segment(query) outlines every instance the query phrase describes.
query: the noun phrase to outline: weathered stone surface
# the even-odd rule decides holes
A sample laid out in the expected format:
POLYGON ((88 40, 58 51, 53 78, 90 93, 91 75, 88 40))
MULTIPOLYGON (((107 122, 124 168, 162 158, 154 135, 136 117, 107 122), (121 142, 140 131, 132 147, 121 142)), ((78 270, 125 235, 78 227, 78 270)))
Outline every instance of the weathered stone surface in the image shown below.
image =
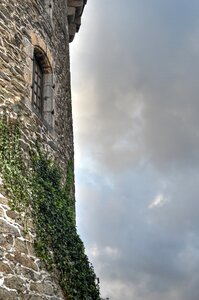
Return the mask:
POLYGON ((20 253, 23 253, 28 254, 28 250, 26 241, 21 240, 18 238, 16 238, 15 241, 15 250, 20 253))
POLYGON ((27 240, 27 244, 28 254, 31 256, 35 256, 35 252, 33 243, 32 243, 28 241, 27 240))
POLYGON ((0 287, 0 300, 16 300, 17 298, 17 294, 15 292, 6 290, 6 289, 0 287))
POLYGON ((3 216, 4 218, 4 209, 3 211, 2 207, 0 207, 0 216, 3 216))
POLYGON ((32 283, 31 282, 30 287, 31 290, 36 292, 36 293, 49 295, 52 296, 54 291, 53 292, 53 288, 51 284, 47 283, 32 283))
POLYGON ((23 277, 24 277, 28 280, 26 281, 30 281, 30 280, 35 282, 36 281, 41 281, 42 279, 42 274, 41 276, 40 272, 36 272, 28 268, 21 266, 22 267, 18 267, 16 271, 18 275, 23 275, 23 277))
POLYGON ((38 295, 40 296, 36 295, 30 295, 28 296, 23 296, 23 298, 21 299, 26 300, 50 300, 52 299, 43 295, 38 295))
POLYGON ((3 191, 1 187, 0 192, 0 203, 6 205, 8 204, 8 199, 5 197, 3 196, 5 195, 1 194, 3 191))
POLYGON ((12 271, 8 264, 4 263, 5 262, 0 261, 0 272, 7 274, 11 274, 12 272, 12 271))
POLYGON ((15 276, 10 277, 6 278, 4 280, 4 285, 9 288, 12 289, 18 290, 16 291, 18 292, 24 292, 26 289, 26 282, 20 278, 15 276))
POLYGON ((6 258, 13 262, 21 264, 21 265, 34 270, 37 271, 38 271, 38 267, 33 260, 29 257, 18 252, 14 253, 14 255, 8 254, 7 253, 6 258))
POLYGON ((17 237, 20 236, 19 231, 17 227, 15 227, 9 223, 5 220, 4 219, 0 219, 0 234, 12 234, 17 237))
POLYGON ((10 218, 14 220, 17 220, 18 218, 18 214, 12 210, 7 210, 6 213, 6 215, 10 218))
MULTIPOLYGON (((70 80, 69 49, 69 43, 73 38, 81 23, 81 16, 86 0, 66 0, 53 1, 53 6, 48 6, 49 2, 45 0, 16 0, 0 0, 0 7, 0 46, 0 114, 3 107, 8 107, 13 113, 13 120, 16 121, 18 111, 20 112, 22 128, 22 135, 21 146, 25 161, 28 162, 29 156, 29 143, 34 147, 37 136, 45 148, 59 164, 65 175, 68 161, 73 159, 73 137, 70 80), (32 95, 33 71, 33 62, 34 50, 38 47, 43 50, 46 62, 43 66, 45 72, 52 75, 48 82, 52 86, 46 90, 46 96, 53 98, 53 111, 51 106, 45 104, 49 111, 48 118, 52 119, 52 110, 54 121, 51 126, 45 123, 43 118, 33 111, 32 95), (67 23, 67 12, 69 24, 67 23), (52 85, 50 80, 53 79, 52 85)), ((4 280, 0 289, 0 300, 39 300, 43 299, 64 300, 61 289, 54 278, 46 271, 44 266, 35 255, 33 244, 35 237, 35 230, 31 218, 26 214, 27 228, 25 232, 23 213, 21 218, 17 213, 12 211, 8 204, 10 199, 5 198, 5 191, 0 177, 0 269, 1 275, 4 280)), ((74 186, 72 192, 74 196, 74 186)))
POLYGON ((82 7, 83 5, 83 0, 68 0, 68 6, 71 7, 82 7))
POLYGON ((5 236, 4 237, 1 233, 0 238, 0 247, 2 247, 6 249, 6 250, 10 250, 13 245, 13 238, 11 234, 9 234, 5 236))
POLYGON ((68 21, 69 27, 68 25, 69 30, 69 34, 70 40, 68 41, 72 42, 76 33, 77 32, 78 32, 81 25, 81 16, 83 12, 85 4, 86 4, 87 0, 68 0, 68 21))

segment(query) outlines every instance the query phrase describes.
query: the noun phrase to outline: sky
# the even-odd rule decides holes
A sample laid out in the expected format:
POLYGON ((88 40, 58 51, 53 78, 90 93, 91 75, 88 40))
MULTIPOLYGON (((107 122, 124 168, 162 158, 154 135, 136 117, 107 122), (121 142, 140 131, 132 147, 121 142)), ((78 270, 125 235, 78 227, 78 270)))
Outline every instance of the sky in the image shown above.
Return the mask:
POLYGON ((113 300, 199 300, 199 136, 199 0, 89 0, 84 11, 81 28, 70 47, 71 57, 72 91, 75 152, 77 219, 78 231, 85 244, 86 251, 100 279, 101 293, 104 298, 108 297, 113 300))

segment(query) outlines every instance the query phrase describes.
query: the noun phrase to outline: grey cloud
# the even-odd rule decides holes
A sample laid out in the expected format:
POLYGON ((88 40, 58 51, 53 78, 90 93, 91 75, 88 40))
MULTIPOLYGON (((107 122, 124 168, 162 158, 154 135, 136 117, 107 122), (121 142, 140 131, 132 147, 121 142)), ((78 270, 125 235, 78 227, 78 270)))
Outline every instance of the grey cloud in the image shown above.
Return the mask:
MULTIPOLYGON (((78 197, 82 202, 79 209, 80 220, 79 226, 90 250, 95 242, 99 252, 97 256, 91 256, 96 265, 96 269, 102 276, 101 280, 104 287, 108 280, 109 286, 105 291, 115 299, 120 299, 120 295, 110 294, 111 287, 117 282, 132 285, 130 293, 136 292, 136 299, 158 299, 161 295, 162 299, 187 299, 187 292, 184 287, 185 285, 191 294, 191 284, 195 284, 195 293, 199 292, 196 283, 198 279, 197 271, 199 266, 198 233, 199 222, 197 216, 197 202, 194 194, 197 190, 199 180, 191 181, 196 174, 189 172, 190 178, 185 187, 181 177, 176 181, 174 176, 167 184, 166 191, 173 195, 173 200, 160 207, 149 209, 149 204, 161 187, 157 188, 157 184, 159 175, 150 170, 150 180, 145 174, 127 174, 118 186, 119 177, 115 182, 116 186, 105 186, 102 175, 100 183, 98 176, 95 180, 96 186, 89 185, 86 179, 83 185, 84 191, 80 189, 78 197), (107 247, 118 251, 111 253, 105 251, 107 247), (189 189, 193 191, 192 195, 187 196, 189 189), (172 295, 176 289, 177 297, 172 295), (129 185, 131 180, 133 185, 129 185), (181 185, 181 190, 177 190, 181 185)), ((133 299, 129 297, 124 299, 133 299)))
MULTIPOLYGON (((151 4, 142 1, 142 5, 136 2, 129 5, 131 14, 126 10, 127 16, 118 20, 117 16, 108 23, 106 19, 111 13, 111 5, 104 21, 102 18, 99 28, 92 27, 89 32, 90 36, 95 39, 89 43, 90 50, 84 58, 85 52, 80 53, 80 57, 85 63, 80 70, 84 75, 86 79, 83 83, 88 92, 88 99, 90 86, 95 82, 95 99, 91 98, 87 100, 85 110, 89 111, 89 107, 94 100, 98 108, 87 124, 88 129, 83 137, 90 146, 97 159, 108 163, 111 167, 129 165, 137 154, 151 156, 156 163, 173 163, 178 160, 190 163, 190 157, 198 157, 196 149, 198 145, 198 120, 197 116, 198 104, 197 98, 198 92, 198 85, 196 81, 199 74, 198 53, 192 53, 189 48, 190 39, 197 27, 196 19, 190 20, 195 14, 191 14, 190 3, 182 11, 177 11, 177 0, 173 8, 173 3, 162 1, 163 8, 155 2, 151 4), (137 128, 137 120, 132 114, 135 109, 143 106, 139 128, 137 128), (121 139, 127 140, 133 147, 122 147, 121 139), (121 156, 125 157, 124 163, 119 164, 121 156), (164 15, 166 10, 168 20, 164 15), (95 43, 99 39, 101 43, 95 43), (98 140, 102 141, 99 146, 98 140)), ((123 6, 118 4, 117 14, 122 15, 119 10, 123 6)), ((105 9, 103 4, 95 9, 105 9)))
MULTIPOLYGON (((87 243, 88 249, 92 248, 94 243, 99 252, 97 256, 89 254, 96 265, 96 270, 101 276, 102 288, 109 282, 108 287, 104 291, 113 299, 121 299, 122 294, 109 293, 117 281, 127 286, 131 284, 131 297, 135 291, 137 299, 157 299, 161 296, 162 299, 196 299, 193 295, 198 293, 198 277, 197 272, 199 265, 198 234, 198 222, 195 211, 198 211, 195 203, 195 199, 189 197, 189 202, 187 205, 187 195, 182 197, 181 193, 172 201, 168 209, 167 205, 151 210, 147 208, 148 200, 148 187, 144 192, 144 187, 140 197, 132 194, 128 185, 128 191, 131 195, 131 199, 126 199, 123 195, 122 187, 111 193, 104 188, 102 192, 98 191, 96 195, 90 193, 93 188, 89 185, 83 194, 81 190, 78 198, 85 204, 80 204, 79 214, 83 219, 82 221, 80 216, 79 226, 87 243), (113 254, 106 251, 107 247, 113 250, 113 254), (176 298, 172 294, 174 290, 177 294, 176 298), (194 284, 194 292, 192 295, 192 288, 194 284), (191 296, 187 298, 188 290, 191 296), (145 197, 147 200, 143 201, 145 197)), ((130 296, 123 299, 132 299, 130 296)))
POLYGON ((101 280, 103 294, 114 300, 124 299, 129 300, 199 300, 199 277, 197 271, 199 267, 199 246, 198 239, 199 221, 198 216, 199 206, 198 177, 199 155, 199 103, 198 99, 199 91, 198 79, 199 75, 199 23, 198 19, 199 5, 197 1, 171 0, 93 1, 86 7, 80 35, 71 47, 73 86, 73 104, 76 153, 76 179, 78 227, 101 280))

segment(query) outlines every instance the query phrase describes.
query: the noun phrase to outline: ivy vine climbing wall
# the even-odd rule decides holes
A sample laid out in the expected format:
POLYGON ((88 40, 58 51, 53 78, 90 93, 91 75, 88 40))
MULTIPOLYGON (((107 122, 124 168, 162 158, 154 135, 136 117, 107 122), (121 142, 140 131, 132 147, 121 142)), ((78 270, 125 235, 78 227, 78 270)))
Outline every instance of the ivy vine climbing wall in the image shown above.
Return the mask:
POLYGON ((28 222, 32 219, 36 234, 34 241, 34 247, 36 254, 43 262, 48 270, 56 274, 65 297, 70 300, 74 299, 78 300, 100 299, 98 282, 92 266, 89 262, 84 250, 84 246, 76 230, 73 202, 71 198, 71 185, 73 182, 73 161, 68 161, 67 174, 63 176, 62 171, 59 167, 49 156, 44 150, 37 139, 29 148, 29 159, 23 157, 23 151, 20 143, 21 137, 20 123, 19 118, 11 118, 5 111, 0 120, 0 172, 2 176, 4 188, 5 192, 9 199, 9 204, 13 211, 21 214, 24 226, 24 231, 28 230, 28 222))

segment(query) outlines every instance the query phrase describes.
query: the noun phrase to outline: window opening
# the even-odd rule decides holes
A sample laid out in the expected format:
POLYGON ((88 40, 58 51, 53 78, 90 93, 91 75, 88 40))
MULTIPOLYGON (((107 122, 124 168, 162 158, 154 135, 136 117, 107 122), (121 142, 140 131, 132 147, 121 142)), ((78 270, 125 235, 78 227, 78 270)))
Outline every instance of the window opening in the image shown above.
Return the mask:
POLYGON ((34 57, 33 66, 33 106, 37 113, 42 116, 43 108, 43 73, 40 65, 36 58, 37 57, 34 57))
POLYGON ((54 90, 52 68, 46 55, 42 49, 36 46, 34 50, 33 66, 33 70, 32 93, 32 105, 34 111, 46 126, 53 128, 54 126, 54 102, 53 98, 54 90))

